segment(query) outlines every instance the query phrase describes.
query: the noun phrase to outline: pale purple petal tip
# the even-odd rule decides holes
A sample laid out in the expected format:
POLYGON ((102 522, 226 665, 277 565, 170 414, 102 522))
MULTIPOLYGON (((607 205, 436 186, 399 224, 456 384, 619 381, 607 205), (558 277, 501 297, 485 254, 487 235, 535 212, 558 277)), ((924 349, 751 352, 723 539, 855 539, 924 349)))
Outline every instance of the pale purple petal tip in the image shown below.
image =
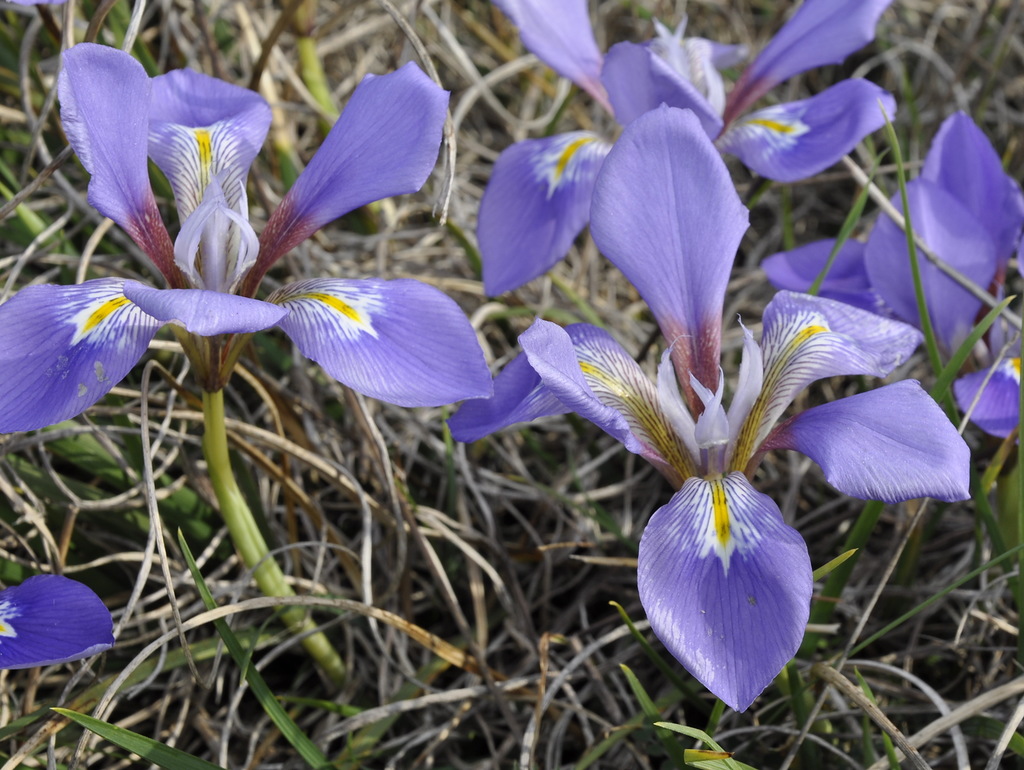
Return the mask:
POLYGON ((958 406, 976 425, 989 434, 1004 438, 1008 436, 1020 425, 1020 360, 1015 358, 1001 360, 989 379, 989 369, 973 372, 957 380, 953 386, 958 406), (980 396, 977 392, 984 386, 980 396))
MULTIPOLYGON (((865 242, 848 238, 839 250, 825 279, 821 284, 818 295, 883 315, 889 312, 878 294, 871 285, 864 262, 865 242)), ((835 245, 835 239, 826 239, 807 244, 787 252, 779 252, 764 259, 760 264, 775 289, 805 292, 810 288, 825 267, 835 245)))

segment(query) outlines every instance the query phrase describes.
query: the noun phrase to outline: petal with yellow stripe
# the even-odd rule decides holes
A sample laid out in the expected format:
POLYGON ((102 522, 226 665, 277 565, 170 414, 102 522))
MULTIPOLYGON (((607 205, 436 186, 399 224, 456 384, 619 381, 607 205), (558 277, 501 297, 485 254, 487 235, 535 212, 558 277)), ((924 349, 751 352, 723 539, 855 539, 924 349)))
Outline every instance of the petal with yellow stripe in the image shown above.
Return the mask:
POLYGON ((712 692, 736 710, 744 711, 794 655, 804 635, 812 589, 810 560, 803 538, 783 521, 777 506, 768 496, 756 491, 741 473, 713 479, 690 478, 666 505, 656 511, 644 531, 638 557, 638 584, 640 597, 654 632, 670 652, 712 692))
POLYGON ((1001 359, 994 367, 965 375, 954 383, 954 391, 960 409, 976 424, 989 434, 1005 438, 1019 425, 1020 407, 1020 358, 1001 359))

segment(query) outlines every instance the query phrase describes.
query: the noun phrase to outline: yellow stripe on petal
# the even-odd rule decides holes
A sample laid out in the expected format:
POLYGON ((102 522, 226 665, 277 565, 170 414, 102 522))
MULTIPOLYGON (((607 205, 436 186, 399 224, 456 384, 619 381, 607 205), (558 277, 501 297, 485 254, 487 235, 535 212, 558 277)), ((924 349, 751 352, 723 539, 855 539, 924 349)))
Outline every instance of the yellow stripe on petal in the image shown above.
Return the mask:
POLYGON ((320 302, 324 304, 354 322, 365 326, 369 326, 368 322, 361 316, 357 310, 347 303, 335 296, 318 292, 300 295, 294 298, 295 300, 308 299, 320 302))
POLYGON ((197 153, 199 165, 199 190, 204 191, 210 182, 213 163, 213 153, 211 135, 210 130, 203 128, 194 129, 194 134, 197 146, 197 153))
POLYGON ((590 134, 577 132, 559 138, 534 157, 535 171, 538 179, 547 181, 547 194, 549 199, 561 185, 573 182, 578 175, 577 171, 582 161, 581 149, 598 142, 598 137, 590 134))
POLYGON ((117 295, 85 308, 70 320, 75 327, 75 333, 71 341, 73 346, 87 337, 101 335, 107 332, 106 323, 116 314, 131 303, 125 296, 117 295))
POLYGON ((713 516, 716 538, 721 549, 727 549, 731 538, 731 524, 728 504, 725 487, 722 480, 715 479, 709 481, 711 488, 713 516))
POLYGON ((595 141, 594 137, 583 137, 573 141, 563 150, 556 163, 553 175, 553 181, 556 185, 563 175, 568 165, 579 149, 588 144, 595 141))

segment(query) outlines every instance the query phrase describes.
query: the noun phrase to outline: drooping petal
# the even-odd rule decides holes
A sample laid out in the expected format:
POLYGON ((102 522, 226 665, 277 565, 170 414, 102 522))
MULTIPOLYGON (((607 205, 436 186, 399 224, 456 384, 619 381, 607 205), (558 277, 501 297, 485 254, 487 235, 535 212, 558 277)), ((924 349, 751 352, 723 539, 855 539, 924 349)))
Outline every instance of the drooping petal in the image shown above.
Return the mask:
POLYGON ((954 197, 972 213, 989 233, 995 245, 997 257, 1002 268, 1015 252, 1024 220, 1024 197, 1019 184, 1004 172, 999 157, 984 134, 964 112, 957 112, 944 121, 933 141, 922 168, 921 177, 937 184, 954 197))
POLYGON ((607 332, 587 324, 574 324, 564 329, 548 321, 538 320, 520 336, 520 343, 531 365, 546 386, 565 406, 589 420, 625 445, 627 449, 644 457, 671 480, 681 483, 693 465, 659 407, 656 388, 636 363, 607 332))
POLYGON ((494 393, 492 397, 466 401, 448 421, 453 438, 458 441, 470 443, 511 425, 528 422, 544 417, 568 413, 572 410, 563 404, 544 384, 524 354, 520 354, 505 366, 494 380, 494 393))
POLYGON ((921 341, 922 335, 912 327, 830 299, 781 291, 768 303, 763 318, 762 346, 764 365, 764 379, 761 393, 740 430, 733 458, 733 468, 741 471, 755 454, 759 445, 797 394, 813 381, 832 376, 859 374, 883 377, 908 358, 921 341))
POLYGON ((513 144, 502 152, 495 164, 479 209, 477 232, 483 269, 485 291, 492 297, 513 290, 544 273, 563 257, 588 220, 595 181, 610 145, 589 132, 574 132, 546 138, 527 140, 513 144))
POLYGON ((970 451, 944 413, 915 380, 904 381, 821 405, 802 412, 778 427, 765 443, 765 449, 792 449, 804 453, 821 466, 829 483, 846 494, 865 499, 876 499, 891 503, 925 496, 947 501, 963 500, 970 497, 969 485, 970 451))
POLYGON ((123 292, 124 281, 116 279, 98 279, 72 286, 39 285, 26 287, 0 307, 0 327, 4 332, 4 344, 0 346, 0 370, 3 374, 0 390, 0 432, 33 430, 73 417, 93 404, 120 382, 141 357, 162 323, 149 316, 126 298, 123 292))
MULTIPOLYGON (((825 279, 822 283, 818 295, 832 299, 883 315, 890 313, 879 295, 871 285, 865 262, 866 243, 848 238, 839 250, 825 279)), ((833 238, 807 244, 787 252, 780 252, 766 258, 760 263, 769 280, 776 289, 804 292, 810 288, 827 263, 836 242, 833 238)))
POLYGON ((623 125, 627 125, 641 115, 664 104, 682 109, 690 109, 697 115, 705 132, 712 139, 718 136, 723 126, 720 113, 701 92, 696 85, 685 78, 647 46, 624 42, 611 47, 606 57, 602 78, 609 95, 616 119, 623 125))
POLYGON ((273 293, 269 299, 289 312, 279 324, 304 355, 320 364, 329 375, 365 395, 402 406, 437 406, 464 399, 491 396, 491 378, 473 328, 459 306, 439 290, 415 280, 363 280, 311 279, 287 285, 273 293))
POLYGON ((367 75, 357 87, 340 117, 317 152, 272 215, 261 235, 261 254, 245 288, 253 290, 273 262, 327 223, 360 206, 391 196, 414 192, 421 188, 435 165, 447 109, 448 94, 427 77, 413 62, 384 76, 367 75))
POLYGON ((891 4, 892 0, 805 0, 794 15, 776 34, 745 71, 730 94, 726 111, 726 123, 730 122, 776 85, 799 73, 818 66, 841 63, 848 56, 874 39, 877 22, 883 11, 891 4))
POLYGON ((201 336, 250 333, 269 328, 279 323, 287 314, 287 310, 265 301, 214 291, 198 289, 158 289, 133 281, 125 281, 124 286, 124 295, 150 316, 162 323, 173 323, 183 327, 189 332, 201 336))
POLYGON ((602 57, 595 40, 591 24, 586 0, 561 0, 552 3, 548 0, 494 0, 494 2, 519 29, 521 39, 525 47, 558 74, 567 78, 589 93, 600 103, 610 109, 601 81, 602 57))
POLYGON ((989 370, 972 372, 954 382, 953 388, 959 407, 977 425, 990 435, 1006 438, 1018 427, 1020 420, 1020 358, 1000 360, 989 378, 989 370), (979 397, 978 391, 984 386, 979 397))
POLYGON ((801 536, 784 522, 774 501, 754 489, 742 474, 733 473, 719 480, 689 478, 668 504, 656 511, 642 534, 638 562, 638 583, 640 598, 656 635, 676 658, 713 693, 739 712, 745 710, 794 655, 803 637, 808 616, 812 587, 811 566, 806 546, 801 536))
POLYGON ((798 181, 814 175, 830 167, 852 150, 861 139, 884 125, 883 109, 891 120, 895 115, 896 105, 892 96, 874 84, 862 79, 844 80, 809 99, 776 105, 748 114, 729 125, 717 143, 722 150, 738 156, 750 169, 767 178, 784 182, 798 181))
POLYGON ((650 307, 673 352, 673 359, 692 412, 698 413, 696 397, 688 387, 691 372, 705 385, 717 383, 724 293, 738 244, 748 225, 747 210, 742 206, 722 159, 691 112, 666 107, 650 111, 629 125, 610 153, 595 187, 591 229, 598 247, 626 276, 650 307))
MULTIPOLYGON (((907 186, 913 230, 940 258, 982 287, 987 287, 995 274, 997 261, 994 244, 985 229, 963 205, 934 183, 918 178, 907 186)), ((883 217, 876 224, 867 244, 865 262, 872 285, 897 315, 908 322, 919 326, 921 322, 915 297, 905 235, 901 229, 887 217, 883 217)), ((919 252, 918 257, 924 293, 936 335, 947 352, 953 351, 970 332, 982 303, 932 264, 919 252)), ((894 196, 893 204, 902 210, 899 196, 894 196)))
POLYGON ((171 183, 182 223, 199 204, 207 188, 218 175, 230 207, 236 210, 242 196, 248 171, 266 136, 271 120, 271 109, 257 92, 187 69, 181 69, 153 78, 150 107, 149 154, 171 183))
POLYGON ((171 241, 158 211, 149 180, 147 158, 148 119, 150 102, 150 81, 141 64, 122 51, 102 45, 82 43, 65 52, 58 84, 62 120, 69 140, 91 177, 88 189, 89 203, 124 229, 172 284, 175 273, 171 241))
POLYGON ((110 613, 96 594, 82 583, 57 575, 36 575, 15 586, 0 591, 0 669, 19 669, 74 661, 97 654, 111 648, 114 643, 112 619, 110 613))

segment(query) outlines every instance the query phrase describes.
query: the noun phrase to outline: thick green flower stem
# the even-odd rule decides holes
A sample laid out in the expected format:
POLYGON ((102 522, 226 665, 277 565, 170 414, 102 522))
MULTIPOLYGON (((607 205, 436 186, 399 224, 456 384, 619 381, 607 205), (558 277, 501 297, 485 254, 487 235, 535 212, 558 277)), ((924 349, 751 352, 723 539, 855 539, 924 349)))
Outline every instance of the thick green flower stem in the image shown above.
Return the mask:
MULTIPOLYGON (((295 595, 276 561, 268 557, 269 549, 238 486, 230 465, 224 410, 223 389, 212 392, 203 391, 203 406, 205 425, 203 448, 208 467, 208 471, 223 517, 235 546, 247 567, 254 570, 255 579, 262 592, 267 596, 286 597, 295 595)), ((316 632, 305 637, 301 643, 335 685, 341 686, 345 678, 345 667, 340 657, 323 632, 316 632)), ((281 616, 289 629, 296 634, 309 632, 315 625, 300 607, 283 609, 281 616)))

